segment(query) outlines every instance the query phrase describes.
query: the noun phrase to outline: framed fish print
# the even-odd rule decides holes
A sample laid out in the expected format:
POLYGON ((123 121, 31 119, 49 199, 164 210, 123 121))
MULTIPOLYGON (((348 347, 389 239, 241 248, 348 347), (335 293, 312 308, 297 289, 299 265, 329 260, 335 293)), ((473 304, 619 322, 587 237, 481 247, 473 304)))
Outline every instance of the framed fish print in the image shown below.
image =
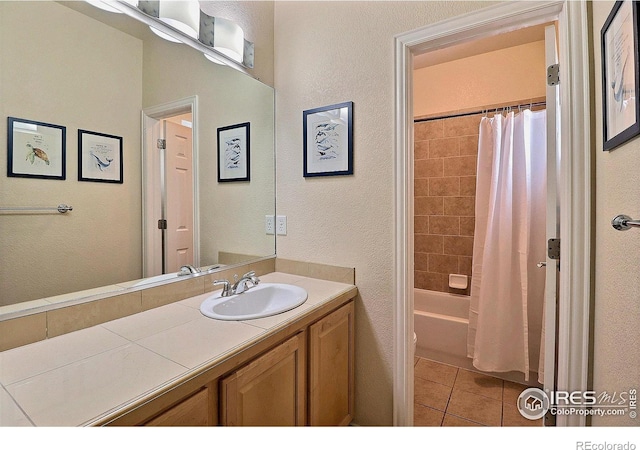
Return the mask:
POLYGON ((329 106, 303 111, 303 176, 308 177, 341 175, 353 175, 353 102, 346 102, 329 106))
POLYGON ((218 128, 217 133, 218 182, 250 181, 250 122, 218 128))
POLYGON ((78 129, 78 181, 86 181, 123 184, 123 138, 121 137, 90 131, 78 129))
POLYGON ((12 177, 19 177, 64 180, 66 176, 66 127, 40 122, 12 117, 8 117, 8 165, 7 176, 12 177))
POLYGON ((640 91, 640 54, 638 36, 638 2, 629 0, 616 1, 601 31, 602 79, 603 133, 603 150, 610 151, 640 134, 640 104, 637 97, 640 91))

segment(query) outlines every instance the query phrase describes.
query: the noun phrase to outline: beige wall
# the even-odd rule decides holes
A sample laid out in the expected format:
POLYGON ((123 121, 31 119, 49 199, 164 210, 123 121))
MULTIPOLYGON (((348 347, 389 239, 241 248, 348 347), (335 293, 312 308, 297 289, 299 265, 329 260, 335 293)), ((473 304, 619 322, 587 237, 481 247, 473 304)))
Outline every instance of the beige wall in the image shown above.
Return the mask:
POLYGON ((277 239, 278 257, 355 267, 357 284, 360 294, 356 302, 356 422, 363 425, 390 425, 392 421, 393 299, 393 237, 394 83, 394 35, 486 6, 486 2, 348 2, 306 1, 302 2, 275 2, 275 60, 277 168, 277 211, 288 216, 288 235, 277 239), (354 101, 354 176, 304 179, 302 175, 302 110, 343 102, 354 101))
MULTIPOLYGON (((1 206, 56 206, 60 203, 72 204, 74 211, 65 215, 55 214, 22 215, 0 214, 0 305, 13 303, 139 278, 141 274, 140 168, 139 145, 140 139, 139 114, 142 96, 142 42, 53 2, 0 2, 0 137, 0 166, 5 175, 7 162, 7 116, 66 126, 66 180, 48 180, 0 177, 1 206), (77 132, 78 128, 124 137, 124 184, 78 182, 77 132), (96 79, 103 85, 103 89, 94 89, 96 79), (124 244, 129 251, 121 251, 124 244)), ((25 158, 22 150, 16 156, 25 158)))
POLYGON ((544 41, 538 41, 465 58, 415 70, 414 75, 414 116, 418 117, 451 112, 516 101, 533 99, 545 96, 546 68, 545 64, 544 41))
MULTIPOLYGON (((611 152, 602 152, 602 116, 600 31, 615 2, 593 2, 593 37, 595 77, 594 84, 595 94, 595 131, 596 196, 595 219, 595 307, 593 377, 594 389, 599 392, 627 391, 631 388, 640 389, 640 333, 637 328, 640 322, 640 230, 636 229, 625 232, 614 231, 609 223, 616 214, 627 214, 636 219, 640 219, 640 138, 636 138, 611 152)), ((638 426, 638 420, 625 417, 593 417, 593 425, 625 426, 638 426)))

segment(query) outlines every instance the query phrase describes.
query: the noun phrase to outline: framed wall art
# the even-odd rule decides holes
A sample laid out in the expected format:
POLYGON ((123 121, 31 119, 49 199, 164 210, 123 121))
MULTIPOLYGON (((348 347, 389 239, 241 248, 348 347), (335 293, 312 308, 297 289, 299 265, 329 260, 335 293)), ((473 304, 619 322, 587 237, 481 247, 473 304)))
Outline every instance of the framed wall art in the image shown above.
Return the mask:
POLYGON ((319 108, 303 111, 303 176, 308 177, 341 175, 353 175, 353 102, 346 102, 319 108))
POLYGON ((12 177, 18 177, 65 180, 66 176, 66 127, 30 120, 8 117, 8 163, 7 176, 12 177))
POLYGON ((636 1, 625 0, 616 2, 601 31, 602 69, 603 137, 603 149, 607 151, 612 150, 636 136, 640 133, 640 106, 637 100, 637 96, 640 90, 640 62, 638 44, 638 11, 636 1))
POLYGON ((250 181, 250 122, 218 128, 217 133, 218 182, 250 181))
POLYGON ((90 131, 78 129, 78 181, 85 181, 123 184, 123 138, 121 137, 90 131))

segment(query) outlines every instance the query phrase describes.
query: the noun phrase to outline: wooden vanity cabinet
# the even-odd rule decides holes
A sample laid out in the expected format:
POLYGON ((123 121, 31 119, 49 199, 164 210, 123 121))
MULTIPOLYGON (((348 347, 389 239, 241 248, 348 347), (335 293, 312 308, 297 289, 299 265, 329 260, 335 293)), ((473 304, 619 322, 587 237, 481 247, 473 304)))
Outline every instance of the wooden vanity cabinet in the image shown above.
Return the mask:
POLYGON ((234 426, 291 426, 304 425, 306 418, 305 398, 306 384, 305 332, 301 332, 221 380, 221 425, 234 426))
POLYGON ((354 412, 354 303, 350 302, 309 326, 308 333, 301 332, 222 380, 221 385, 221 425, 255 426, 274 425, 292 426, 308 424, 314 426, 332 426, 347 425, 352 421, 354 412), (305 335, 308 335, 308 343, 305 356, 305 335), (308 389, 306 381, 308 372, 308 389))
POLYGON ((266 347, 264 352, 243 358, 242 351, 227 363, 233 365, 225 370, 223 365, 190 381, 178 391, 161 395, 147 405, 120 418, 114 425, 137 423, 153 426, 185 426, 208 425, 245 426, 282 426, 321 425, 330 426, 349 425, 354 414, 354 302, 350 301, 327 313, 290 326, 292 335, 283 334, 283 340, 271 347, 266 347), (154 410, 161 412, 153 417, 148 412, 154 410), (140 416, 152 418, 144 420, 135 419, 140 416))
POLYGON ((316 426, 326 426, 347 425, 352 421, 354 412, 354 303, 350 302, 309 327, 309 425, 316 426))

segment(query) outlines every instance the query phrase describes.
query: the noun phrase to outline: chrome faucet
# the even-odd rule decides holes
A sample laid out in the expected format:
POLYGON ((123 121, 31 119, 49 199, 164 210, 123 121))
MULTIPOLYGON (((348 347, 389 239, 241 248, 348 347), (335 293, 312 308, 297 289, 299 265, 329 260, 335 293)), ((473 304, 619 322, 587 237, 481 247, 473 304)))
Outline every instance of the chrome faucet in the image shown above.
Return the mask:
POLYGON ((182 276, 200 273, 200 270, 196 268, 191 265, 182 265, 178 274, 178 276, 182 276))
POLYGON ((213 281, 213 285, 223 285, 221 297, 225 297, 233 295, 240 294, 259 284, 260 280, 256 276, 254 271, 251 271, 243 275, 239 280, 237 275, 234 275, 235 282, 233 285, 227 280, 217 280, 213 281), (251 286, 246 285, 251 282, 251 286))
POLYGON ((234 294, 240 294, 251 288, 255 286, 260 282, 259 278, 255 276, 255 271, 251 271, 241 276, 243 277, 238 280, 236 275, 235 277, 236 282, 235 282, 231 289, 234 294), (247 283, 251 283, 251 286, 247 286, 247 283))

